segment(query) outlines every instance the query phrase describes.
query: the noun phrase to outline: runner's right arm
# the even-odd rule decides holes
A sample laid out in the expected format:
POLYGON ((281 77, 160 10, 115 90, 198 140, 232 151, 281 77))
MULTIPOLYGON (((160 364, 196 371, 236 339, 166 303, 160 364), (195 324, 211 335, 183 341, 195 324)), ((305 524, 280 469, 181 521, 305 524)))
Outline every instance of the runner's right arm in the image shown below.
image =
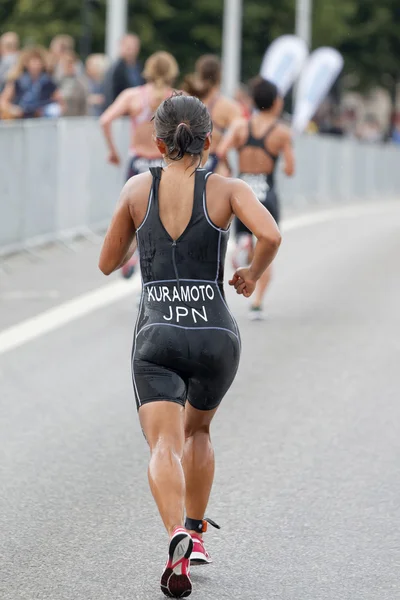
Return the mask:
POLYGON ((237 148, 241 146, 242 131, 247 127, 247 121, 242 118, 238 119, 234 120, 218 146, 216 154, 220 160, 226 160, 229 150, 237 148))
POLYGON ((259 201, 250 187, 244 182, 240 180, 232 180, 231 208, 234 214, 241 220, 257 239, 252 262, 248 268, 241 268, 236 271, 232 279, 229 283, 234 286, 238 294, 242 294, 247 298, 253 293, 257 281, 272 262, 278 251, 281 241, 281 236, 277 224, 267 209, 259 201))
POLYGON ((146 172, 130 178, 123 188, 113 216, 105 237, 99 260, 99 268, 105 275, 109 275, 121 267, 130 259, 136 248, 137 244, 135 223, 141 220, 146 212, 148 200, 151 178, 150 172, 146 172))
POLYGON ((114 141, 112 133, 112 125, 113 121, 132 112, 132 105, 136 95, 135 91, 131 89, 127 89, 121 93, 113 103, 106 110, 101 117, 100 121, 109 151, 109 162, 116 165, 120 165, 120 158, 116 147, 114 141))
POLYGON ((293 150, 292 139, 292 134, 288 128, 285 135, 283 147, 284 167, 284 171, 286 175, 290 177, 294 175, 295 171, 295 159, 293 150))
POLYGON ((224 107, 225 117, 225 128, 229 128, 235 121, 243 119, 243 115, 242 110, 239 104, 233 100, 227 99, 224 107))
POLYGON ((132 179, 125 184, 122 191, 109 227, 104 240, 99 261, 99 268, 105 275, 109 275, 122 266, 127 261, 134 242, 136 230, 130 212, 130 207, 129 202, 132 189, 132 179))

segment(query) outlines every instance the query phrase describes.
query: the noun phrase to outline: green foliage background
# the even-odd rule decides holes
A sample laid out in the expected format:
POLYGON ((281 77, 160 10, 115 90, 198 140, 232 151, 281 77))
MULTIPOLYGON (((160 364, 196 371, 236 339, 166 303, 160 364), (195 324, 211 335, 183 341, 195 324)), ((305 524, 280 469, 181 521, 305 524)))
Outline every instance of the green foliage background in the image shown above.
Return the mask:
MULTIPOLYGON (((400 73, 400 0, 313 0, 313 47, 331 45, 339 49, 344 55, 346 63, 345 72, 357 74, 360 87, 364 87, 397 79, 400 73)), ((129 27, 142 37, 142 58, 159 49, 167 49, 176 56, 183 72, 188 72, 199 55, 206 52, 220 53, 223 4, 223 0, 129 0, 129 27)), ((47 45, 56 33, 69 33, 79 41, 82 34, 82 0, 0 0, 0 31, 17 30, 25 43, 39 43, 47 45)), ((295 0, 243 0, 244 10, 243 33, 243 55, 242 78, 246 80, 258 71, 263 54, 271 41, 281 34, 293 32, 295 19, 295 0)), ((92 0, 93 51, 104 51, 106 0, 92 0)))

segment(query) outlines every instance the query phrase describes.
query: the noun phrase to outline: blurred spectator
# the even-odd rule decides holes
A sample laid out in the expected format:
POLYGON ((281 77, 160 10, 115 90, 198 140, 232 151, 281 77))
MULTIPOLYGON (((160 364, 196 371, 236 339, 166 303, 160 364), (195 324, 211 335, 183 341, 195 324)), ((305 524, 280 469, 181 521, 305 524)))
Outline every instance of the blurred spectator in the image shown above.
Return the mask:
POLYGON ((357 110, 353 107, 348 107, 343 110, 342 115, 343 125, 345 133, 349 136, 354 137, 356 136, 357 126, 357 110))
POLYGON ((397 144, 400 144, 400 113, 398 113, 394 115, 393 123, 393 127, 392 131, 391 136, 392 141, 397 144))
POLYGON ((377 143, 383 141, 384 136, 382 129, 378 120, 375 115, 371 114, 367 114, 364 122, 361 126, 359 132, 359 136, 361 140, 366 142, 373 143, 377 143))
POLYGON ((104 84, 104 76, 109 65, 107 57, 103 54, 91 54, 86 61, 86 78, 88 89, 88 113, 92 116, 100 116, 103 111, 105 103, 104 84))
MULTIPOLYGON (((51 67, 54 80, 58 83, 60 82, 64 74, 63 69, 63 59, 66 54, 73 52, 75 52, 75 41, 73 37, 67 34, 61 34, 54 37, 51 42, 49 50, 51 67)), ((77 71, 78 75, 83 75, 84 69, 82 62, 78 60, 77 65, 77 71)))
POLYGON ((87 88, 83 80, 78 74, 78 59, 74 51, 68 51, 63 54, 60 60, 59 64, 62 74, 59 84, 59 89, 64 105, 63 116, 69 117, 76 116, 85 116, 87 113, 87 88))
POLYGON ((109 69, 105 77, 105 85, 106 107, 112 104, 122 91, 128 88, 139 86, 145 83, 141 73, 141 68, 137 60, 140 49, 140 40, 138 36, 134 34, 127 34, 122 39, 120 43, 119 58, 109 69))
POLYGON ((6 82, 6 79, 9 72, 16 64, 19 54, 19 47, 20 43, 18 35, 13 32, 6 32, 0 38, 0 92, 2 91, 6 82))
POLYGON ((319 131, 321 134, 325 134, 339 136, 343 136, 344 132, 341 112, 338 110, 334 110, 325 120, 320 126, 319 131))
POLYGON ((2 118, 27 118, 43 116, 59 116, 61 112, 60 97, 57 91, 57 87, 50 75, 47 64, 47 57, 45 49, 41 47, 33 47, 22 52, 14 69, 9 73, 5 88, 0 97, 0 111, 2 118))
POLYGON ((319 129, 318 125, 315 120, 311 120, 308 124, 306 129, 306 133, 310 135, 315 135, 319 133, 319 129))

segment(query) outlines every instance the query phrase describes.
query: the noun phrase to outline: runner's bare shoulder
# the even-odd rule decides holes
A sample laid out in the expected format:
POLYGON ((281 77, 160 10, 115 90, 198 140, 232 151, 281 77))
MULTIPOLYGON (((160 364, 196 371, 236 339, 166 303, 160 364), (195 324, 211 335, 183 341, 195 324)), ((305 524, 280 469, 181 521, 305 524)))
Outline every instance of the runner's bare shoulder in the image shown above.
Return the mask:
POLYGON ((206 190, 206 202, 207 210, 212 221, 216 222, 217 226, 220 227, 225 228, 231 212, 230 201, 232 190, 232 179, 215 173, 213 173, 208 177, 206 190))
POLYGON ((241 116, 233 121, 231 128, 233 128, 235 139, 239 145, 239 146, 245 143, 247 139, 248 135, 249 127, 249 122, 246 118, 241 116))
POLYGON ((121 93, 121 97, 124 96, 125 105, 128 109, 128 115, 134 116, 140 112, 142 108, 142 86, 133 88, 129 88, 125 90, 121 93))
POLYGON ((152 181, 152 176, 150 172, 146 172, 134 176, 129 179, 122 190, 120 201, 126 203, 129 207, 131 216, 137 228, 143 220, 147 211, 152 181))
POLYGON ((290 127, 286 124, 282 122, 279 122, 277 129, 277 131, 281 139, 286 142, 292 138, 292 131, 290 127))
POLYGON ((214 111, 213 118, 217 121, 223 123, 226 128, 230 126, 236 119, 241 117, 242 112, 238 103, 232 99, 221 96, 218 101, 214 111))
POLYGON ((152 178, 150 171, 149 171, 132 176, 128 181, 127 181, 123 189, 125 195, 130 199, 134 201, 137 197, 141 196, 145 192, 148 194, 151 186, 152 178))

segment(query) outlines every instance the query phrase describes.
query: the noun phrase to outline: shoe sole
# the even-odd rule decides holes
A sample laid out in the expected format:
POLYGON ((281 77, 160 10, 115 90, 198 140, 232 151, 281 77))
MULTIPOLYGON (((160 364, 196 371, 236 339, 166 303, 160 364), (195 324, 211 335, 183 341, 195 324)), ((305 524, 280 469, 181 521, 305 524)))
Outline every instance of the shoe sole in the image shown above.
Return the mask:
POLYGON ((167 567, 164 572, 161 579, 161 590, 167 597, 176 598, 186 598, 192 593, 192 584, 188 574, 183 574, 181 559, 189 559, 192 553, 193 547, 193 542, 190 535, 182 532, 177 534, 171 539, 169 549, 169 560, 168 564, 177 565, 174 567, 167 567))
POLYGON ((249 317, 248 315, 249 320, 254 322, 257 321, 264 321, 266 320, 266 316, 264 314, 256 313, 249 313, 249 317))
POLYGON ((135 270, 134 266, 133 268, 125 269, 127 270, 122 270, 122 277, 125 279, 131 279, 134 274, 135 270))

